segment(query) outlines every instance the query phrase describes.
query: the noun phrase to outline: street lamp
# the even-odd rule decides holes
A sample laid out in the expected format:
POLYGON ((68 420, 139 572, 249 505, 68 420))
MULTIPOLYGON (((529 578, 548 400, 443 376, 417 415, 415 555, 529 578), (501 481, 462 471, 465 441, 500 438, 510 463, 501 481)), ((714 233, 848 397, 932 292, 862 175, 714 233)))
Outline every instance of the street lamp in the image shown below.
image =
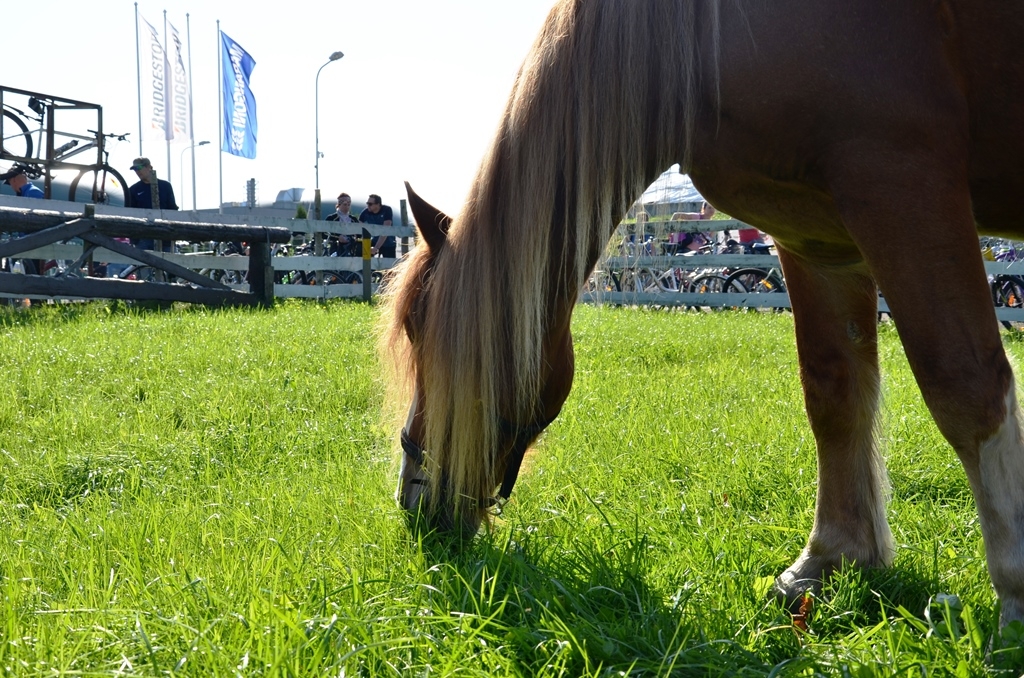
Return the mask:
MULTIPOLYGON (((185 148, 180 155, 179 164, 179 183, 184 189, 183 176, 183 157, 185 152, 196 147, 207 145, 211 142, 209 141, 201 141, 185 148)), ((196 208, 196 190, 195 165, 193 161, 192 168, 192 192, 193 204, 192 206, 193 212, 196 208)))
POLYGON ((329 57, 328 61, 322 65, 317 72, 315 84, 315 129, 316 139, 315 186, 314 209, 314 216, 319 221, 321 217, 321 200, 319 184, 319 161, 322 155, 319 149, 319 133, 318 122, 319 116, 318 93, 318 84, 320 73, 328 64, 341 59, 344 55, 341 51, 335 51, 329 57))

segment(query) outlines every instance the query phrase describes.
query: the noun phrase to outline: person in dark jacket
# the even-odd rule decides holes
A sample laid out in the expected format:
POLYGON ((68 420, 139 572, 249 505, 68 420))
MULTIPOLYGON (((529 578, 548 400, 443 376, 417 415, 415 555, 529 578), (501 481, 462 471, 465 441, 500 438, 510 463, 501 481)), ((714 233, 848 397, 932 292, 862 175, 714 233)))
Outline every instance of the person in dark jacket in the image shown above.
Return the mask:
MULTIPOLYGON (((144 157, 139 157, 134 160, 131 167, 140 180, 129 188, 129 199, 128 206, 133 208, 171 210, 178 210, 172 186, 169 182, 155 177, 150 160, 144 157), (153 205, 153 188, 152 183, 155 178, 157 182, 158 205, 153 205)), ((142 249, 151 250, 155 248, 155 240, 147 238, 132 242, 142 249)), ((163 243, 163 251, 171 251, 171 243, 163 243)))
MULTIPOLYGON (((383 204, 379 195, 371 194, 367 201, 367 209, 362 211, 359 216, 359 221, 363 223, 386 226, 391 226, 393 222, 393 211, 391 207, 383 204)), ((395 258, 396 250, 396 241, 394 236, 378 236, 373 243, 372 252, 373 256, 379 254, 385 258, 395 258)))

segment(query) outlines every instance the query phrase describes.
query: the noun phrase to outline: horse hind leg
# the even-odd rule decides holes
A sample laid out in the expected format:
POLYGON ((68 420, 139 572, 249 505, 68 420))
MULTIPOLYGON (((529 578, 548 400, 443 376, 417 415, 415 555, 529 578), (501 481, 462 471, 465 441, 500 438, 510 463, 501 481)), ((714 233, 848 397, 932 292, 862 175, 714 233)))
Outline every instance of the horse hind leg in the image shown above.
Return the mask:
POLYGON ((805 407, 817 447, 818 481, 814 523, 805 548, 797 560, 775 582, 776 593, 792 605, 809 589, 816 589, 824 579, 846 562, 864 566, 886 566, 892 561, 893 541, 885 514, 887 486, 883 462, 878 451, 875 421, 879 396, 879 374, 877 356, 877 290, 863 267, 832 268, 815 265, 780 248, 780 256, 792 304, 805 407))
POLYGON ((989 572, 1001 601, 1001 620, 1004 625, 1014 620, 1024 620, 1024 518, 1024 446, 1021 428, 1021 414, 1017 401, 1014 383, 1010 382, 1005 399, 1005 418, 995 433, 979 445, 976 474, 968 472, 978 508, 986 547, 989 572))
MULTIPOLYGON (((927 283, 890 285, 884 292, 902 337, 906 354, 927 405, 940 431, 955 450, 967 475, 978 510, 990 576, 1002 604, 1001 623, 1024 619, 1024 438, 1021 431, 1022 416, 1017 400, 1014 376, 1000 340, 999 331, 979 252, 975 252, 978 259, 975 271, 949 269, 943 274, 944 296, 941 312, 923 311, 932 292, 927 283)), ((950 260, 942 256, 932 260, 950 260)))
POLYGON ((958 148, 951 133, 946 142, 912 163, 894 155, 860 166, 851 164, 842 179, 843 190, 835 198, 846 225, 885 296, 923 398, 938 427, 957 454, 965 470, 978 508, 990 576, 1002 605, 1002 623, 1024 619, 1024 443, 1012 369, 1004 351, 981 256, 965 180, 957 172, 967 163, 950 156, 958 148), (862 199, 886 190, 900 209, 862 199), (943 290, 942 306, 934 304, 936 271, 941 271, 943 290))

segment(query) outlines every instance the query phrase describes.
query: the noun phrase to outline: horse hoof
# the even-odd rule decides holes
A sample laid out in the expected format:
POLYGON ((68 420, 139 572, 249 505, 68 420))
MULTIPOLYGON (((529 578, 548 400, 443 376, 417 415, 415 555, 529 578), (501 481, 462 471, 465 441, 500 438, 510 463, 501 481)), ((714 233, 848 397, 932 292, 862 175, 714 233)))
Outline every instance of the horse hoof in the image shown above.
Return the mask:
POLYGON ((1001 607, 1000 614, 1000 628, 1004 628, 1014 622, 1020 622, 1024 625, 1024 601, 1017 599, 1011 599, 1008 597, 1000 597, 1000 603, 1001 607))
POLYGON ((819 594, 821 589, 821 579, 802 577, 788 570, 777 577, 771 590, 771 595, 790 612, 796 614, 799 610, 807 593, 819 594))

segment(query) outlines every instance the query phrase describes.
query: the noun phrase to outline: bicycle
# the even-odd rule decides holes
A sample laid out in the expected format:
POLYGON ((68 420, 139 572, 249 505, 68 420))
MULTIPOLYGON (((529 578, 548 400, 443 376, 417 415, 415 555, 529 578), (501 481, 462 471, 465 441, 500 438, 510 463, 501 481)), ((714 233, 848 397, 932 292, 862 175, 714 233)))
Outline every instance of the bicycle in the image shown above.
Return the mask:
MULTIPOLYGON (((80 198, 84 201, 96 204, 110 204, 113 196, 118 196, 122 205, 128 205, 128 185, 122 175, 108 163, 109 152, 106 148, 106 139, 114 139, 124 142, 130 133, 118 134, 105 134, 96 130, 88 130, 95 137, 86 144, 80 144, 80 139, 75 139, 55 149, 52 161, 42 165, 34 162, 20 162, 21 166, 25 168, 32 178, 39 178, 46 170, 42 168, 46 164, 65 163, 72 157, 96 147, 104 162, 84 166, 74 165, 82 168, 69 185, 68 201, 75 202, 80 198)), ((25 150, 30 158, 33 145, 27 127, 18 121, 24 130, 25 150)), ((4 142, 5 149, 9 147, 10 139, 6 138, 4 142)), ((6 109, 4 115, 9 116, 6 109)))
POLYGON ((122 175, 108 163, 109 157, 109 152, 106 148, 105 139, 115 139, 123 142, 130 133, 118 134, 104 134, 97 130, 87 130, 95 134, 96 141, 85 145, 81 149, 62 157, 66 157, 93 147, 98 147, 98 153, 103 157, 103 162, 88 166, 81 170, 69 186, 69 201, 76 202, 79 187, 83 179, 87 179, 83 187, 83 193, 87 191, 88 196, 85 201, 97 204, 110 204, 109 183, 121 191, 115 194, 120 196, 123 205, 128 205, 128 185, 122 175))
MULTIPOLYGON (((326 257, 360 257, 362 249, 361 238, 350 236, 345 243, 335 235, 328 238, 326 257)), ((314 285, 318 284, 315 271, 297 269, 278 273, 275 282, 281 284, 314 285)), ((324 270, 322 274, 321 284, 327 285, 340 284, 361 284, 363 279, 361 274, 355 271, 346 271, 342 270, 330 271, 324 270)), ((314 250, 313 243, 303 243, 295 248, 293 256, 314 256, 314 250)), ((371 276, 371 281, 379 284, 382 280, 382 274, 378 271, 374 271, 371 276)))

